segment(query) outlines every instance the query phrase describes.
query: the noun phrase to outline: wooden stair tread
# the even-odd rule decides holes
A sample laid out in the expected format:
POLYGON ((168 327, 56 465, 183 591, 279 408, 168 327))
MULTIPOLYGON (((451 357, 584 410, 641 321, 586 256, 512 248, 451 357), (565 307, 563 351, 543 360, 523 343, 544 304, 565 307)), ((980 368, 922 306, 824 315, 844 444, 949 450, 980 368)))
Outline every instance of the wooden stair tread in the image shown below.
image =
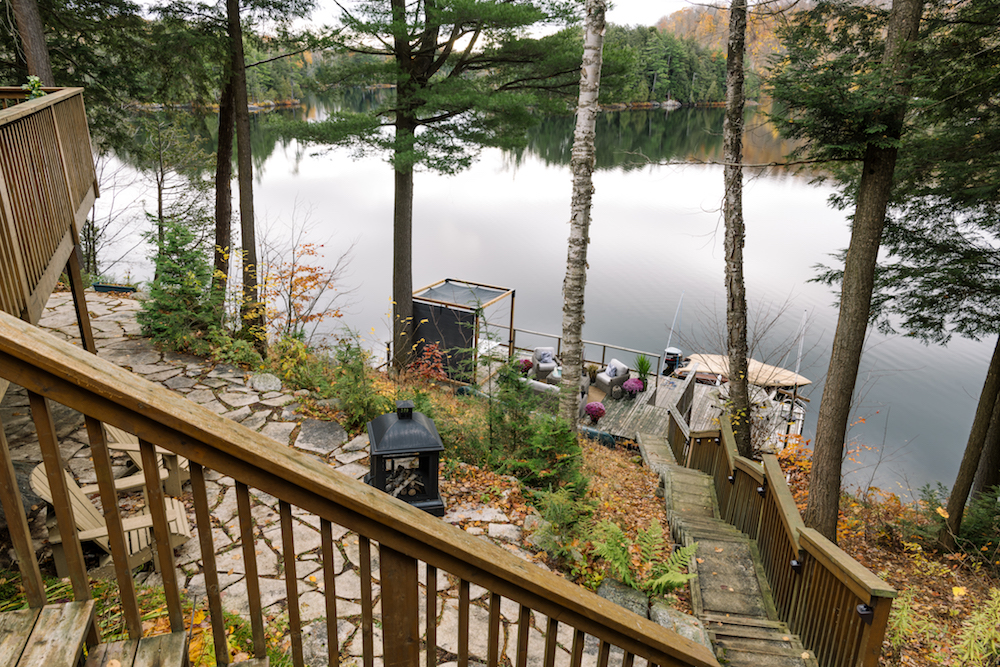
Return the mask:
POLYGON ((713 613, 703 613, 700 618, 706 623, 706 629, 712 629, 708 624, 712 623, 728 625, 768 628, 787 631, 787 626, 779 621, 774 621, 763 618, 713 613))
POLYGON ((40 608, 7 612, 0 614, 0 665, 15 665, 26 644, 40 612, 40 608))
POLYGON ((782 641, 788 643, 794 643, 797 639, 797 635, 792 634, 785 628, 769 628, 741 625, 721 624, 713 625, 706 630, 720 639, 756 639, 772 641, 782 641))
POLYGON ((182 667, 187 664, 187 633, 182 631, 169 634, 158 635, 137 640, 127 640, 99 645, 92 650, 84 667, 106 667, 111 660, 117 660, 121 667, 182 667))
POLYGON ((233 663, 230 667, 269 667, 269 660, 268 656, 263 658, 254 658, 237 663, 233 663))
POLYGON ((82 601, 47 605, 39 610, 28 638, 21 651, 17 662, 3 663, 22 667, 72 667, 78 664, 83 648, 85 638, 93 622, 95 610, 94 600, 82 601))

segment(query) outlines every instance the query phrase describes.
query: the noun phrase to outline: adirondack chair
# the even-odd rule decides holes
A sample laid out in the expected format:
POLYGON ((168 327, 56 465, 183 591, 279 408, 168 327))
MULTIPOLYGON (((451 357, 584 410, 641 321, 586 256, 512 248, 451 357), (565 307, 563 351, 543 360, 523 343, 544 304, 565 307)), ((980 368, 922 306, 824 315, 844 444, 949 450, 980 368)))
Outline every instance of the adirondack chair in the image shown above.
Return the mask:
MULTIPOLYGON (((72 506, 78 537, 81 542, 92 542, 106 553, 101 559, 100 568, 108 565, 111 559, 111 552, 107 526, 102 512, 95 506, 69 473, 63 470, 72 506)), ((152 559, 157 570, 159 569, 152 543, 152 518, 147 507, 135 515, 122 519, 130 567, 134 568, 152 559)), ((192 536, 185 508, 182 503, 174 498, 165 497, 171 547, 176 548, 185 543, 192 536)), ((69 574, 62 543, 62 536, 54 514, 50 509, 47 522, 49 543, 51 547, 58 575, 66 578, 69 574)), ((30 484, 36 494, 52 506, 52 496, 44 465, 38 465, 30 475, 30 484)), ((116 489, 120 491, 145 487, 140 475, 134 475, 116 482, 116 489)), ((94 491, 97 487, 85 487, 94 491)))
MULTIPOLYGON (((190 479, 189 463, 186 459, 157 446, 157 459, 161 469, 161 477, 166 471, 166 478, 164 489, 166 494, 175 497, 182 495, 182 484, 190 479)), ((108 424, 104 424, 108 447, 113 450, 124 452, 141 473, 143 467, 139 447, 139 439, 135 435, 108 424)))

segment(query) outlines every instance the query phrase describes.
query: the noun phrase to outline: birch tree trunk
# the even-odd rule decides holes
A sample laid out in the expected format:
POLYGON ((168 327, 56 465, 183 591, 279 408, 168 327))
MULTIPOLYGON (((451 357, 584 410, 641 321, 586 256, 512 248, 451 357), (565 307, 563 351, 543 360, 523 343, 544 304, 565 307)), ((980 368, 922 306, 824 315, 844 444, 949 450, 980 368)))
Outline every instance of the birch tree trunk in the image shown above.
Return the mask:
MULTIPOLYGON (((864 157, 862 174, 858 189, 851 239, 845 261, 839 316, 832 348, 829 368, 821 402, 813 451, 813 462, 807 507, 803 517, 805 523, 835 543, 840 496, 842 456, 852 398, 869 318, 876 260, 881 240, 887 206, 892 188, 897 149, 894 145, 868 144, 864 157)), ((887 81, 904 100, 908 89, 905 73, 910 62, 903 48, 917 37, 924 0, 893 0, 883 60, 887 74, 887 81)), ((901 104, 893 112, 887 114, 885 136, 899 139, 907 106, 901 104)))
POLYGON ((743 271, 743 251, 745 234, 742 204, 742 137, 744 126, 744 52, 747 16, 747 0, 732 0, 730 12, 726 89, 726 110, 723 127, 725 200, 724 204, 727 308, 727 351, 729 359, 729 395, 731 403, 730 411, 738 453, 747 458, 753 458, 750 423, 750 409, 747 372, 748 360, 746 294, 743 271))
POLYGON ((570 232, 568 243, 567 267, 563 289, 562 362, 563 376, 560 394, 560 415, 565 418, 575 433, 577 429, 580 395, 579 389, 583 360, 582 328, 584 321, 584 303, 591 204, 593 193, 592 175, 595 163, 595 139, 606 8, 606 0, 587 0, 583 59, 577 117, 571 161, 571 171, 573 175, 570 232))

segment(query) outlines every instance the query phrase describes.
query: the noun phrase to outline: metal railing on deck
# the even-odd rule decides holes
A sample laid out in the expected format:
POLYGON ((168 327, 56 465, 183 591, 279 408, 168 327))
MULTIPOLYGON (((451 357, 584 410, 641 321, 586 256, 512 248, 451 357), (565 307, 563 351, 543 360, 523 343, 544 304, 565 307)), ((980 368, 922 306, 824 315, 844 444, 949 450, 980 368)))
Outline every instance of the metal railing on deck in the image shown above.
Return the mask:
POLYGON ((26 93, 18 88, 0 88, 3 110, 0 114, 0 268, 0 310, 36 323, 60 275, 73 254, 78 228, 88 214, 98 192, 81 88, 45 89, 50 93, 35 100, 24 101, 26 93), (8 107, 13 100, 20 103, 8 107))
MULTIPOLYGON (((876 667, 892 601, 896 594, 893 589, 816 531, 804 526, 776 457, 765 453, 759 463, 739 456, 728 416, 722 415, 719 431, 691 433, 686 457, 678 458, 679 462, 709 474, 713 478, 721 517, 756 541, 778 615, 801 640, 804 646, 813 651, 822 667, 876 667)), ((679 445, 671 439, 675 454, 679 445)))
MULTIPOLYGON (((662 369, 663 356, 661 354, 617 346, 606 343, 582 340, 584 347, 584 365, 591 364, 604 368, 610 360, 607 354, 608 350, 617 350, 634 355, 644 354, 651 360, 651 369, 650 376, 654 381, 654 387, 659 385, 659 374, 662 369), (597 347, 601 349, 601 359, 586 359, 587 346, 597 347)), ((525 336, 535 336, 555 340, 556 356, 561 353, 562 337, 558 335, 516 328, 513 331, 512 343, 509 350, 510 356, 519 353, 532 353, 534 348, 521 347, 517 345, 517 337, 519 333, 525 336)))
MULTIPOLYGON (((426 652, 426 667, 435 667, 440 636, 436 582, 439 569, 458 578, 458 636, 454 640, 460 667, 470 662, 470 631, 488 638, 488 667, 496 667, 501 660, 500 604, 506 598, 520 604, 516 629, 516 667, 527 665, 531 609, 546 615, 544 666, 555 665, 557 632, 563 624, 572 628, 571 667, 580 667, 588 635, 599 641, 596 667, 607 667, 612 647, 622 648, 621 667, 648 665, 718 666, 712 652, 530 563, 354 479, 331 470, 327 465, 267 438, 182 397, 5 314, 0 314, 0 376, 28 390, 59 525, 74 525, 71 506, 66 497, 60 450, 47 407, 52 400, 84 413, 104 509, 119 506, 102 421, 139 437, 171 631, 182 631, 183 620, 154 446, 189 459, 194 506, 217 656, 228 656, 205 477, 209 470, 234 479, 256 658, 265 656, 265 641, 249 489, 256 488, 278 499, 292 656, 296 665, 304 664, 292 513, 294 508, 317 516, 321 531, 326 617, 337 618, 332 527, 337 524, 359 535, 363 661, 369 667, 374 663, 374 626, 381 625, 385 665, 419 666, 421 650, 426 652), (488 628, 470 629, 470 584, 489 590, 488 628), (380 551, 381 619, 375 617, 370 554, 377 542, 380 551), (426 605, 426 640, 421 648, 420 608, 426 605), (426 592, 421 597, 417 567, 426 567, 426 592)), ((30 604, 36 607, 45 596, 16 486, 5 439, 0 438, 0 492, 10 525, 30 604)), ((107 511, 110 541, 126 628, 133 639, 142 632, 119 512, 107 511)), ((63 530, 64 547, 76 598, 87 599, 91 593, 76 532, 63 530)), ((328 622, 329 665, 336 665, 341 650, 335 622, 328 622)))

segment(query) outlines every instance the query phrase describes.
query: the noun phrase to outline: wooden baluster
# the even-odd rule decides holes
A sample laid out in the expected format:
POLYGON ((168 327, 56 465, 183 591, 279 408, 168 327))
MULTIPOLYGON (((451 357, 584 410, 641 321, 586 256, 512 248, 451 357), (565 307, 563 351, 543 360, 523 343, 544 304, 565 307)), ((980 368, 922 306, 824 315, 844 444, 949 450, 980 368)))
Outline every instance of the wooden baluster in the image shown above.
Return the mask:
POLYGON ((786 619, 788 625, 791 632, 802 636, 804 601, 807 595, 813 564, 812 559, 808 557, 805 551, 800 549, 795 556, 800 564, 800 571, 794 574, 793 581, 791 599, 786 619))
POLYGON ((518 628, 517 661, 516 667, 526 667, 528 658, 529 621, 530 617, 530 609, 522 604, 520 608, 518 623, 518 628))
POLYGON ((191 486, 204 575, 217 662, 223 665, 229 664, 229 649, 226 637, 226 623, 222 608, 212 529, 212 525, 203 467, 194 461, 190 461, 191 486))
POLYGON ((842 665, 840 657, 847 646, 853 643, 851 638, 846 634, 850 624, 850 615, 856 613, 857 598, 851 590, 841 583, 836 589, 831 597, 826 601, 828 606, 833 610, 839 610, 839 613, 834 613, 831 620, 834 626, 828 634, 825 650, 830 656, 827 664, 836 665, 842 665))
POLYGON ((416 667, 419 663, 419 594, 417 578, 417 561, 413 558, 382 545, 380 549, 380 558, 382 593, 382 608, 384 663, 387 667, 416 667))
POLYGON ((469 635, 470 613, 470 583, 466 580, 460 580, 459 584, 458 633, 458 667, 468 667, 469 659, 469 635))
POLYGON ((499 662, 500 640, 500 610, 501 596, 496 593, 491 593, 490 597, 489 618, 488 655, 488 667, 497 667, 499 662))
POLYGON ((876 667, 881 649, 882 642, 886 631, 892 602, 892 598, 882 597, 873 597, 869 603, 874 610, 874 616, 871 623, 865 625, 861 634, 861 640, 860 644, 862 648, 861 660, 862 667, 876 667))
POLYGON ((362 612, 363 667, 374 667, 373 621, 373 605, 371 585, 372 580, 371 573, 371 547, 370 540, 366 537, 359 534, 359 548, 362 612))
MULTIPOLYGON (((159 473, 154 445, 140 438, 139 445, 146 485, 147 500, 152 521, 155 547, 158 558, 172 633, 184 631, 184 624, 176 572, 165 505, 165 498, 159 473)), ((187 520, 185 515, 178 520, 187 520)))
POLYGON ((99 420, 88 416, 85 421, 106 524, 126 627, 130 639, 139 639, 142 635, 140 613, 130 566, 126 540, 119 508, 119 498, 115 483, 110 455, 106 442, 103 426, 99 420))
POLYGON ((296 667, 303 667, 304 663, 300 612, 296 570, 296 554, 294 546, 291 505, 284 501, 279 501, 279 510, 282 539, 282 550, 284 565, 284 575, 286 584, 287 606, 289 617, 289 630, 291 643, 293 663, 296 667))
POLYGON ((571 662, 570 667, 581 667, 582 663, 582 659, 585 643, 585 634, 582 630, 576 629, 574 632, 574 636, 571 654, 571 662))
MULTIPOLYGON (((29 391, 28 395, 32 416, 36 429, 52 498, 69 576, 74 590, 74 596, 77 601, 91 600, 91 594, 80 542, 77 534, 76 525, 58 444, 52 415, 46 398, 29 391)), ((96 640, 97 635, 95 629, 92 634, 96 640)))
POLYGON ((622 667, 633 667, 635 655, 629 651, 625 651, 622 663, 622 667))
POLYGON ((554 667, 555 663, 556 646, 558 629, 558 621, 550 616, 547 623, 545 646, 544 651, 544 667, 554 667))
POLYGON ((243 555, 246 574, 250 619, 253 638, 254 654, 256 658, 264 658, 266 654, 266 648, 255 545, 253 531, 251 510, 248 486, 237 480, 235 484, 243 555))
POLYGON ((328 644, 328 662, 330 667, 339 667, 339 642, 337 628, 338 623, 337 618, 336 590, 334 560, 334 547, 331 522, 321 518, 320 525, 323 559, 324 585, 324 594, 326 605, 328 644))
POLYGON ((4 431, 2 420, 0 420, 0 499, 8 524, 8 528, 17 556, 28 605, 32 608, 42 607, 47 602, 44 584, 35 555, 26 514, 4 431))
POLYGON ((611 646, 605 640, 601 640, 599 648, 597 667, 608 667, 611 646))
POLYGON ((852 667, 860 664, 861 656, 865 653, 865 648, 863 644, 867 641, 864 636, 864 622, 859 615, 855 613, 851 619, 849 624, 850 632, 848 636, 854 638, 847 656, 847 660, 842 664, 852 667))
POLYGON ((427 563, 426 568, 426 662, 426 667, 435 667, 437 658, 437 568, 427 563))

